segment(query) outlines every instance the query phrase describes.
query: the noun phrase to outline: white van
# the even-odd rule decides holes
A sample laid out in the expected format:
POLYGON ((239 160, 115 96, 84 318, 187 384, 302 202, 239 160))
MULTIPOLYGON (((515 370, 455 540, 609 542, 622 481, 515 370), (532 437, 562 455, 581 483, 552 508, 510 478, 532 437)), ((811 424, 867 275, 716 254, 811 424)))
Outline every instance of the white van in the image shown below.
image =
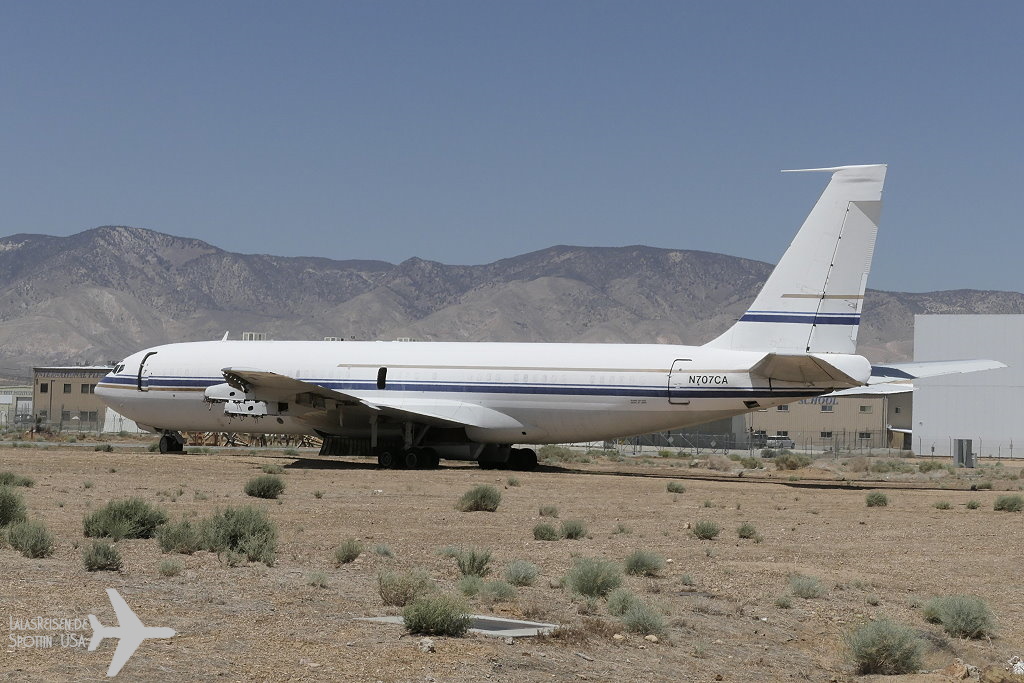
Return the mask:
POLYGON ((791 449, 795 447, 795 443, 789 436, 774 436, 770 435, 765 437, 765 447, 773 449, 785 449, 783 448, 791 449))

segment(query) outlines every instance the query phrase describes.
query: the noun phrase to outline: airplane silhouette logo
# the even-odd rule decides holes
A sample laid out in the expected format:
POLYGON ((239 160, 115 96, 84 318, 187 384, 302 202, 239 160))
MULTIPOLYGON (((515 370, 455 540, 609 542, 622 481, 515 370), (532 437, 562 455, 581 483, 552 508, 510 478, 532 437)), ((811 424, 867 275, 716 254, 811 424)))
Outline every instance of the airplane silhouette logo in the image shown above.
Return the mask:
POLYGON ((151 638, 169 638, 176 635, 176 630, 166 627, 146 627, 115 589, 107 588, 106 590, 118 621, 118 627, 103 626, 93 614, 87 615, 94 632, 88 647, 89 651, 95 651, 104 638, 119 638, 114 655, 106 674, 107 678, 116 676, 142 642, 151 638))

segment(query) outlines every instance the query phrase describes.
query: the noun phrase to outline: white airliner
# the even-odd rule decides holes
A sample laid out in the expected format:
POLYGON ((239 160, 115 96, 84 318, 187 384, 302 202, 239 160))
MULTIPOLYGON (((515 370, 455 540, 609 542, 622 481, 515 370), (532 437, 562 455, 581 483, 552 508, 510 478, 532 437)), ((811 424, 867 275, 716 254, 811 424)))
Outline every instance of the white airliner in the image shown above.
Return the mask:
POLYGON ((168 627, 146 627, 115 589, 110 588, 106 590, 118 621, 118 627, 104 627, 93 614, 87 615, 94 632, 88 647, 88 651, 95 651, 104 638, 118 638, 119 641, 106 674, 107 678, 116 676, 142 642, 151 638, 169 638, 176 635, 176 631, 168 627))
POLYGON ((325 438, 323 453, 376 455, 382 467, 435 467, 439 457, 479 461, 481 467, 534 468, 537 454, 518 445, 603 440, 689 426, 866 384, 1001 367, 996 361, 956 361, 875 366, 854 351, 880 212, 886 165, 863 165, 810 170, 830 173, 832 179, 748 311, 724 334, 701 346, 638 344, 234 341, 178 343, 150 348, 127 357, 98 385, 96 393, 114 409, 162 436, 161 451, 182 450, 181 431, 317 434, 325 438))

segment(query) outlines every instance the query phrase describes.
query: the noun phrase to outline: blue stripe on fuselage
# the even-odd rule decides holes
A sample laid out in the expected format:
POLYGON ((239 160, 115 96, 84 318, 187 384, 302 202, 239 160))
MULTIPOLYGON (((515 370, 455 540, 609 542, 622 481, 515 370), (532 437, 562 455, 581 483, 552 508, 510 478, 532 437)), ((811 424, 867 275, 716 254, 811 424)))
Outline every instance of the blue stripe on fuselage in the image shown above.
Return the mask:
MULTIPOLYGON (((554 395, 575 396, 609 396, 663 398, 669 398, 668 388, 664 386, 530 384, 519 384, 448 382, 396 382, 389 382, 385 391, 493 394, 554 395)), ((815 396, 821 394, 822 390, 793 388, 781 390, 772 390, 765 388, 741 387, 725 389, 718 387, 688 387, 672 389, 671 398, 777 398, 815 396)), ((147 388, 165 390, 203 388, 223 383, 223 378, 193 378, 166 376, 149 376, 147 388)), ((340 392, 353 391, 378 391, 375 380, 357 381, 342 381, 326 379, 298 379, 303 382, 340 392)), ((103 383, 129 387, 136 387, 137 377, 108 377, 103 379, 103 383)))

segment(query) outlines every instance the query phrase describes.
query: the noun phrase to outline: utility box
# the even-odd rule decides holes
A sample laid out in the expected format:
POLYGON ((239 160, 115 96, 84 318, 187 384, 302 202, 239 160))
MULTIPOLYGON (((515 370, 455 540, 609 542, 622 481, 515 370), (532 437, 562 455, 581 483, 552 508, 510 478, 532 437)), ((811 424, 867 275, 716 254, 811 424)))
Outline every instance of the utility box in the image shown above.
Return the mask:
POLYGON ((976 454, 972 452, 972 439, 954 439, 954 465, 957 467, 972 468, 976 468, 976 454))

